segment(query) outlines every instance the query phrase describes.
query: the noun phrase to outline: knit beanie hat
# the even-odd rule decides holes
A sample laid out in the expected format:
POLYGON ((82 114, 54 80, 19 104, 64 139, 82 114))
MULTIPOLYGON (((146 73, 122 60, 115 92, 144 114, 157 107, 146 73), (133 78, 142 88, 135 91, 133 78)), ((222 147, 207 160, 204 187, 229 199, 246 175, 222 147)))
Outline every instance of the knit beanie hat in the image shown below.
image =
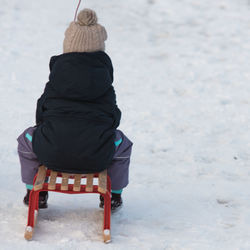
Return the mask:
POLYGON ((76 52, 86 52, 105 51, 105 46, 104 42, 107 38, 107 34, 104 27, 97 23, 97 18, 96 14, 93 10, 89 9, 84 9, 80 11, 77 17, 77 21, 71 22, 69 26, 65 32, 65 36, 63 44, 63 53, 76 52))

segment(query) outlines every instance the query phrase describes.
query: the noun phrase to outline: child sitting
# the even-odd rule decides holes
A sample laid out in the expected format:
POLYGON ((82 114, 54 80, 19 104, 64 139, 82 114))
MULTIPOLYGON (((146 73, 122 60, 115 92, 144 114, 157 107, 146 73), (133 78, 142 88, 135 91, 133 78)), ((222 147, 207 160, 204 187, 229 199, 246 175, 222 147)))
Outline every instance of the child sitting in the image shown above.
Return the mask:
MULTIPOLYGON (((121 195, 123 188, 128 185, 128 171, 132 146, 132 142, 117 128, 120 122, 121 113, 116 104, 116 98, 114 89, 112 85, 113 79, 113 69, 111 60, 105 52, 105 46, 104 41, 108 38, 105 28, 97 23, 97 17, 95 12, 89 9, 84 9, 78 14, 77 21, 72 22, 66 30, 63 46, 63 54, 51 58, 49 66, 50 70, 49 80, 42 95, 37 103, 36 118, 36 126, 27 128, 18 138, 18 152, 20 160, 22 180, 26 185, 27 193, 23 202, 28 205, 30 191, 33 187, 33 180, 40 165, 44 165, 49 169, 60 172, 77 173, 89 173, 100 172, 107 168, 111 181, 112 194, 111 207, 113 211, 122 205, 121 195)), ((39 203, 39 208, 47 208, 48 192, 40 192, 39 203)), ((100 208, 105 204, 100 195, 100 208)))

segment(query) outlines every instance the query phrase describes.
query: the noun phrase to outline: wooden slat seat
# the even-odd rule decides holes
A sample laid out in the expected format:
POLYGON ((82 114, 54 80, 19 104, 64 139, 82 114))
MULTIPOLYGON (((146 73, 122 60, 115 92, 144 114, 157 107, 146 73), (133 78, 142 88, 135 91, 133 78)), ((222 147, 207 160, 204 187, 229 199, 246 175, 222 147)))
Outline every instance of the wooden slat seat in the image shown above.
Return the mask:
POLYGON ((43 188, 43 186, 46 176, 46 170, 47 170, 45 166, 40 166, 38 172, 36 180, 34 186, 34 191, 35 191, 39 190, 43 188))
POLYGON ((86 177, 87 178, 86 185, 86 192, 92 192, 93 190, 93 180, 94 174, 87 174, 86 177))
POLYGON ((55 190, 56 186, 56 181, 57 175, 58 173, 54 171, 51 171, 50 173, 50 177, 48 187, 49 190, 55 190))
POLYGON ((101 193, 106 193, 107 185, 107 170, 102 171, 104 172, 99 173, 99 178, 98 191, 101 193))
POLYGON ((67 191, 68 190, 68 186, 69 182, 68 184, 69 180, 70 174, 66 173, 62 173, 62 181, 61 190, 63 191, 67 191))
MULTIPOLYGON (((62 173, 54 171, 51 170, 50 172, 48 185, 48 189, 52 191, 56 189, 56 181, 57 177, 62 177, 61 190, 63 191, 67 191, 69 182, 70 176, 74 176, 74 182, 73 191, 78 192, 80 191, 81 187, 81 181, 82 177, 86 177, 86 184, 85 191, 88 192, 92 192, 93 190, 93 186, 94 174, 84 174, 86 175, 78 174, 74 174, 70 175, 69 173, 62 173)), ((46 171, 47 169, 43 166, 42 165, 39 169, 37 177, 34 186, 34 190, 37 191, 42 189, 45 181, 46 175, 46 171)), ((101 193, 106 193, 107 187, 107 170, 104 170, 104 171, 98 174, 98 191, 101 193)))

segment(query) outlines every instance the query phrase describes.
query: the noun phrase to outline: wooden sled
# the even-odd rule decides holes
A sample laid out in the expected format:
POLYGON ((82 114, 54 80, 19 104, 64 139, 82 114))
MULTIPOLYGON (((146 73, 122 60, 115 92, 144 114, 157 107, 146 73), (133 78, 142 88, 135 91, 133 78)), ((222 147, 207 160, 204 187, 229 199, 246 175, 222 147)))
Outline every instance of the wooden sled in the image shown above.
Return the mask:
POLYGON ((33 235, 38 213, 39 192, 44 191, 52 191, 56 192, 72 194, 89 193, 98 193, 102 195, 104 199, 104 211, 103 234, 103 239, 105 243, 111 242, 111 234, 110 230, 111 222, 111 184, 109 176, 107 174, 107 170, 104 170, 103 172, 91 174, 77 174, 61 173, 49 170, 44 166, 40 166, 37 174, 34 179, 34 186, 30 193, 28 215, 28 220, 24 236, 26 240, 31 240, 33 235), (86 178, 86 185, 81 184, 81 178, 86 178), (94 185, 93 182, 94 178, 98 178, 98 185, 94 185), (57 183, 57 177, 62 177, 62 183, 57 183), (69 179, 74 179, 74 184, 69 184, 69 179), (46 177, 49 177, 49 182, 45 182, 46 177))

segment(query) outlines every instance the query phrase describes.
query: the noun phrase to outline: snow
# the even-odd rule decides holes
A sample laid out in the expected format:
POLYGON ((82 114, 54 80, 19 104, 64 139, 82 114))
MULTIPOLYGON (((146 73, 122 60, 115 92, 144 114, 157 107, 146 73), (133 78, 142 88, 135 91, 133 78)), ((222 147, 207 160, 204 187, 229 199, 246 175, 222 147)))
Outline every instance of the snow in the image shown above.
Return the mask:
POLYGON ((1 0, 0 19, 0 88, 1 92, 0 149, 1 166, 0 171, 0 248, 4 250, 13 249, 107 249, 222 250, 250 250, 250 169, 250 130, 249 71, 250 45, 250 2, 245 0, 171 0, 83 1, 82 5, 97 10, 100 22, 108 30, 107 52, 112 58, 115 69, 115 85, 119 107, 123 112, 121 128, 134 143, 130 174, 130 184, 123 193, 124 207, 112 216, 112 243, 104 245, 102 241, 102 211, 98 207, 98 197, 94 195, 82 195, 76 196, 50 193, 48 209, 39 211, 33 242, 26 242, 23 237, 27 218, 27 208, 21 203, 26 190, 20 179, 20 167, 16 149, 16 137, 27 127, 34 124, 36 101, 42 92, 48 76, 48 64, 50 56, 61 53, 64 32, 68 24, 73 18, 77 1, 55 0, 32 1, 1 0))

